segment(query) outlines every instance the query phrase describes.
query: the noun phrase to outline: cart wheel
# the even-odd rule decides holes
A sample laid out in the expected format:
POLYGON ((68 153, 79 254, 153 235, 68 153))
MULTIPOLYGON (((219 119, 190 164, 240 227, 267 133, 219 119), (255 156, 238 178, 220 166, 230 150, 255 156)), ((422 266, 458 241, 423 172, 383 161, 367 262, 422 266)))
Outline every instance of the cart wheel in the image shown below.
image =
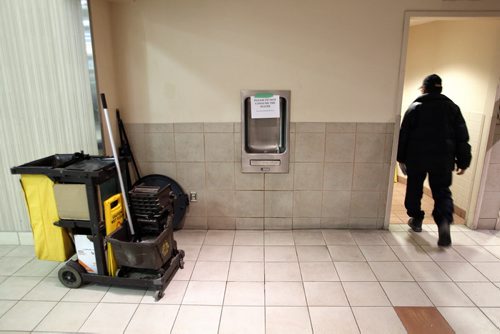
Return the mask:
POLYGON ((82 284, 83 280, 81 274, 78 270, 71 266, 67 265, 66 265, 60 269, 58 273, 58 277, 61 283, 65 286, 69 288, 79 288, 82 284))
POLYGON ((164 291, 163 290, 159 290, 155 292, 154 297, 154 298, 156 302, 160 300, 164 295, 164 291))
POLYGON ((182 259, 180 259, 179 263, 179 267, 180 269, 184 269, 184 260, 182 259))

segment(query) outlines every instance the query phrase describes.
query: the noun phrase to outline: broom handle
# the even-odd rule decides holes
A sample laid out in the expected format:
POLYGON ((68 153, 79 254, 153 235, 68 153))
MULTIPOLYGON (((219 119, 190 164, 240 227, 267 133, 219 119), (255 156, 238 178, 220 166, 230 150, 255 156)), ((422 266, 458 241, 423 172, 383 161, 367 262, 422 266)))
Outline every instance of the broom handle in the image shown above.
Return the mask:
POLYGON ((104 114, 109 136, 110 141, 112 149, 114 160, 116 167, 121 190, 124 204, 126 211, 127 218, 130 232, 132 236, 136 234, 135 233, 130 212, 128 203, 126 190, 124 186, 121 171, 119 160, 119 157, 116 150, 115 144, 109 117, 105 95, 106 94, 100 94, 104 114))

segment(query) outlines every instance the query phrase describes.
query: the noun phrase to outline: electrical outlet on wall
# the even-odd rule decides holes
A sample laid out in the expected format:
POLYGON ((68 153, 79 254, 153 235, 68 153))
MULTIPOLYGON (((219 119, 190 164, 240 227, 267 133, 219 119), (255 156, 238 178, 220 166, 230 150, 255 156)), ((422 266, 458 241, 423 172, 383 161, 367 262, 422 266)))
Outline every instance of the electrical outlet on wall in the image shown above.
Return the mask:
POLYGON ((190 197, 190 202, 195 202, 199 199, 198 198, 197 192, 191 191, 190 194, 189 199, 190 197))

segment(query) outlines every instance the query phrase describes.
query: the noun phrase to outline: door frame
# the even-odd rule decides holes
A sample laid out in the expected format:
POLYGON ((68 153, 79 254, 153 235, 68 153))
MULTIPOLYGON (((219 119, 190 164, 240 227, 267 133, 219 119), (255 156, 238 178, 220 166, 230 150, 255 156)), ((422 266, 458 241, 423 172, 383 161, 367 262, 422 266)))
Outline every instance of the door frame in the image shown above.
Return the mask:
MULTIPOLYGON (((410 24, 411 17, 462 18, 470 17, 476 18, 500 17, 500 11, 405 11, 404 16, 404 23, 399 65, 399 72, 397 84, 397 91, 395 103, 395 120, 392 150, 387 198, 384 223, 383 228, 388 230, 390 222, 396 164, 397 147, 398 147, 402 105, 404 86, 405 70, 407 59, 407 55, 410 24)), ((477 195, 471 198, 471 204, 468 209, 472 208, 474 216, 471 224, 466 225, 472 229, 476 229, 479 218, 479 211, 482 201, 485 187, 486 165, 489 160, 490 154, 486 150, 481 176, 479 177, 480 185, 477 195)), ((488 138, 487 148, 491 147, 492 142, 494 138, 494 122, 491 122, 490 131, 488 138)), ((492 116, 495 117, 495 111, 492 116)), ((494 105, 498 108, 497 104, 494 105)))

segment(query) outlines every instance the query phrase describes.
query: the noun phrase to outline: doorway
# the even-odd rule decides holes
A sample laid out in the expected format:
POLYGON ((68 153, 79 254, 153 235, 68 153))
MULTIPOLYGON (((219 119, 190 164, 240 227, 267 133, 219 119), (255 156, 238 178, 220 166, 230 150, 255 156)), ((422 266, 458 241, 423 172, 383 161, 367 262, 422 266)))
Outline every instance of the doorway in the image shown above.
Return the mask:
MULTIPOLYGON (((420 93, 418 89, 424 77, 432 73, 438 73, 443 79, 443 94, 449 97, 460 106, 468 127, 473 157, 471 165, 463 176, 453 175, 453 184, 451 188, 456 208, 454 221, 475 228, 474 223, 475 210, 479 192, 481 176, 494 106, 497 80, 500 75, 500 60, 498 56, 500 44, 497 40, 500 33, 500 15, 492 16, 471 15, 458 17, 453 13, 447 16, 442 13, 407 13, 404 49, 402 58, 400 84, 401 88, 401 113, 397 118, 397 130, 406 109, 420 93)), ((400 171, 396 169, 391 200, 386 207, 392 213, 385 223, 406 223, 408 219, 404 205, 405 178, 400 171)), ((421 206, 426 213, 425 223, 434 224, 431 215, 433 203, 427 181, 421 206)))

